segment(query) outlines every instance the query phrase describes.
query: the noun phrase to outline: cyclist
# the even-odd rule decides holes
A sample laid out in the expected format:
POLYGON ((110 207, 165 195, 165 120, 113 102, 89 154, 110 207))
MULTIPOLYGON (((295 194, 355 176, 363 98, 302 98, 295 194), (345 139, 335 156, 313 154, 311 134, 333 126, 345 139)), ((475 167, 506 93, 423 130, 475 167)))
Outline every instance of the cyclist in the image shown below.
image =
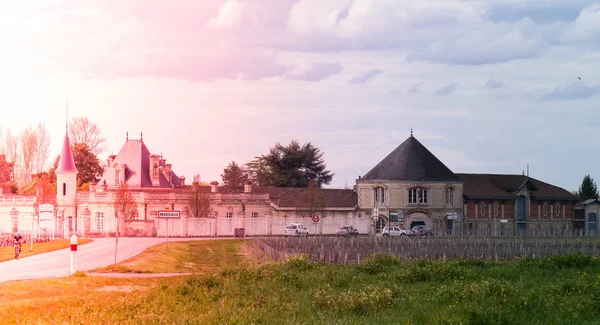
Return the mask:
POLYGON ((14 235, 13 239, 13 243, 15 247, 15 259, 19 260, 20 251, 21 253, 21 243, 23 239, 23 238, 19 232, 18 232, 14 235))

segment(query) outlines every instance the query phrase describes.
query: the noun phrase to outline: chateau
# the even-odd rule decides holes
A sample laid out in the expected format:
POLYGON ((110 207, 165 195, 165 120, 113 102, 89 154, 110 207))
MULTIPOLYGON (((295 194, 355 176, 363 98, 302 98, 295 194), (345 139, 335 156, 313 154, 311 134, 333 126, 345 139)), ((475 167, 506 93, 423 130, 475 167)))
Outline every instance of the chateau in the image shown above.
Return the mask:
MULTIPOLYGON (((216 181, 199 189, 210 199, 210 213, 205 217, 193 218, 187 208, 190 194, 193 189, 162 155, 152 154, 144 142, 141 133, 139 139, 126 139, 118 154, 109 156, 101 180, 87 191, 77 191, 77 172, 68 135, 65 136, 57 171, 57 188, 54 227, 53 231, 59 236, 74 234, 82 236, 113 236, 117 231, 126 236, 233 236, 238 228, 243 228, 246 235, 281 235, 286 224, 297 222, 306 224, 311 234, 333 234, 340 225, 353 224, 361 233, 376 234, 386 225, 400 226, 409 229, 416 225, 428 225, 438 234, 506 235, 578 230, 588 233, 595 233, 597 229, 596 217, 599 201, 579 203, 579 198, 566 190, 525 175, 476 174, 454 173, 417 140, 412 133, 407 139, 363 176, 359 176, 353 189, 317 189, 324 202, 316 209, 308 209, 303 199, 311 189, 245 186, 241 188, 219 186, 216 181), (127 184, 137 205, 137 211, 131 220, 117 218, 114 206, 116 191, 123 182, 127 184), (171 220, 158 218, 158 210, 180 211, 180 218, 171 220)), ((34 206, 35 196, 1 195, 0 200, 0 231, 5 232, 38 232, 34 206)))

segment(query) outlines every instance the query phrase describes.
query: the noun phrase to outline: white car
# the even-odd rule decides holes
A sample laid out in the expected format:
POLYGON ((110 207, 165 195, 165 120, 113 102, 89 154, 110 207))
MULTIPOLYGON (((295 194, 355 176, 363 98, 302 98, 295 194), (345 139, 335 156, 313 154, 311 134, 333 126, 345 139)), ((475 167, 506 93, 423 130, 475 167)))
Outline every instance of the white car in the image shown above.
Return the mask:
POLYGON ((385 237, 392 236, 412 236, 413 234, 412 230, 407 230, 400 227, 391 227, 391 231, 389 227, 383 227, 381 235, 385 237))
POLYGON ((309 232, 307 228, 302 224, 293 223, 286 226, 284 235, 287 236, 304 236, 308 237, 309 236, 309 232))

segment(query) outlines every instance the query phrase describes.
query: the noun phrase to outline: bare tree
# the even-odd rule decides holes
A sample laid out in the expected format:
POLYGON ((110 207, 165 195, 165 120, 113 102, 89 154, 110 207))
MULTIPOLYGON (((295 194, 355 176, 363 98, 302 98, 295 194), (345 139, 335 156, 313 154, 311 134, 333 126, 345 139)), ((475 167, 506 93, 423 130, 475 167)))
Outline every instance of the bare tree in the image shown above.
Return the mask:
POLYGON ((34 164, 34 173, 40 173, 45 170, 47 166, 49 155, 49 147, 51 142, 51 138, 49 133, 46 129, 44 124, 38 122, 35 132, 37 138, 36 147, 36 154, 34 164))
POLYGON ((196 218, 205 217, 209 217, 211 210, 210 197, 208 193, 203 190, 203 186, 200 185, 199 178, 195 177, 192 186, 192 188, 189 194, 186 209, 190 217, 196 218))
POLYGON ((101 134, 101 130, 96 123, 94 123, 86 117, 74 117, 69 124, 69 137, 72 144, 83 143, 87 144, 91 152, 97 155, 104 151, 104 144, 106 140, 101 134))
POLYGON ((302 217, 311 217, 315 215, 323 216, 325 210, 326 204, 326 200, 322 190, 317 184, 316 181, 311 179, 309 182, 308 186, 304 191, 302 198, 297 208, 298 214, 302 217))
POLYGON ((114 206, 117 217, 123 216, 124 220, 129 220, 133 219, 136 215, 138 211, 137 203, 133 197, 131 191, 126 183, 121 183, 115 192, 115 197, 114 206))
POLYGON ((33 127, 30 126, 21 131, 18 138, 19 144, 19 154, 21 158, 18 164, 14 164, 16 168, 15 173, 15 177, 18 184, 21 185, 28 182, 31 175, 33 173, 37 150, 37 135, 33 127))
POLYGON ((5 136, 5 144, 6 161, 13 163, 13 173, 12 177, 15 182, 16 180, 16 175, 19 174, 20 165, 19 148, 19 141, 18 137, 11 134, 11 128, 7 128, 5 136))

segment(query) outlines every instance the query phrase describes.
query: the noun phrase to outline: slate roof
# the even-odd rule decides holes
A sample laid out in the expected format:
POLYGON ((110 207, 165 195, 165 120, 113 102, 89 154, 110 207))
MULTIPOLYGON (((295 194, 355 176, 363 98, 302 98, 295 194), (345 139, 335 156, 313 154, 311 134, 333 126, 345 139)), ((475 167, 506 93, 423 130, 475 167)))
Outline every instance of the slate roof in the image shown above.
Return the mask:
MULTIPOLYGON (((121 166, 126 165, 127 167, 125 174, 126 183, 131 187, 152 187, 152 182, 150 176, 150 167, 149 158, 151 154, 148 148, 142 140, 128 139, 124 144, 112 162, 110 167, 108 165, 99 183, 100 185, 105 181, 110 186, 114 186, 115 182, 115 169, 112 167, 116 165, 121 166)), ((159 173, 159 187, 166 188, 172 187, 164 173, 159 173)), ((180 180, 178 176, 172 170, 172 183, 178 185, 180 180)), ((160 159, 160 167, 165 167, 165 159, 160 159)))
POLYGON ((456 173, 457 177, 463 181, 463 193, 467 198, 474 199, 516 199, 517 197, 514 193, 518 191, 520 187, 527 187, 532 190, 531 195, 531 199, 548 200, 567 200, 578 201, 579 198, 565 189, 549 184, 527 176, 515 174, 470 174, 456 173))
POLYGON ((77 173, 78 171, 75 164, 72 152, 71 147, 70 141, 67 133, 65 136, 61 153, 58 165, 56 171, 57 173, 64 172, 72 172, 77 173))
POLYGON ((377 165, 361 178, 361 180, 411 181, 458 181, 458 177, 434 155, 412 135, 381 161, 377 165))

